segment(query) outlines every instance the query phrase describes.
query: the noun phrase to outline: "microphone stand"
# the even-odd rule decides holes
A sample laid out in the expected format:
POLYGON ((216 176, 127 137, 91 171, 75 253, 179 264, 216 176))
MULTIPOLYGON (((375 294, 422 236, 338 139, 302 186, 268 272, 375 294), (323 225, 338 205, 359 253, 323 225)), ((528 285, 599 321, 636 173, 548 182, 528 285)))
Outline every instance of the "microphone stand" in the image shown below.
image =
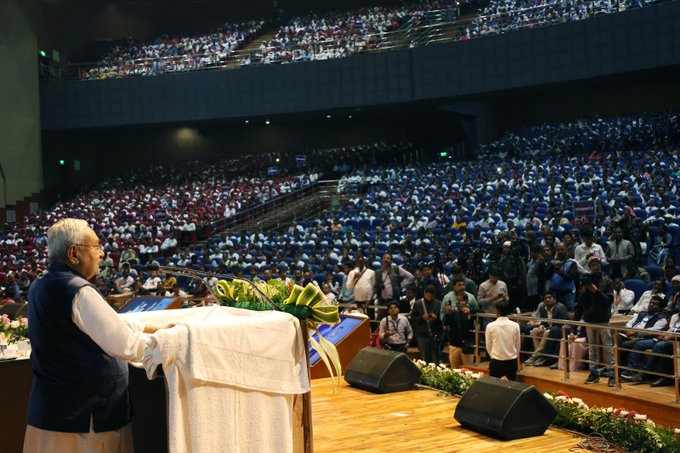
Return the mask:
POLYGON ((190 269, 168 266, 158 266, 159 270, 176 275, 188 277, 202 282, 217 301, 221 300, 215 289, 209 283, 208 277, 213 277, 229 281, 238 281, 245 282, 258 293, 267 304, 275 311, 282 311, 267 295, 250 280, 243 278, 211 272, 198 271, 190 269))

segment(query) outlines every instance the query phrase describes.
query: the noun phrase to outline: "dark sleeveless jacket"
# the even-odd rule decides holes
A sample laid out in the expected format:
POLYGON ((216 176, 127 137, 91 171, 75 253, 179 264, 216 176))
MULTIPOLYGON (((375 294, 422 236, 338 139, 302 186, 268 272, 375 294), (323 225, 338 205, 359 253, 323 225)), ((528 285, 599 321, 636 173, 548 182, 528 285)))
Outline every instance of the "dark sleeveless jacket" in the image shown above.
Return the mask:
MULTIPOLYGON (((389 271, 388 269, 387 278, 391 280, 392 294, 392 300, 399 300, 401 297, 401 278, 397 264, 391 264, 389 271)), ((377 295, 379 302, 386 302, 382 300, 382 291, 384 287, 383 276, 383 270, 381 267, 376 273, 375 294, 377 295)))
POLYGON ((128 374, 126 362, 109 356, 87 335, 72 322, 72 301, 78 290, 91 284, 64 264, 55 263, 31 285, 28 296, 29 336, 32 348, 31 361, 33 377, 28 416, 28 424, 41 429, 60 432, 89 433, 91 417, 95 432, 114 431, 129 423, 130 415, 128 392, 128 374))

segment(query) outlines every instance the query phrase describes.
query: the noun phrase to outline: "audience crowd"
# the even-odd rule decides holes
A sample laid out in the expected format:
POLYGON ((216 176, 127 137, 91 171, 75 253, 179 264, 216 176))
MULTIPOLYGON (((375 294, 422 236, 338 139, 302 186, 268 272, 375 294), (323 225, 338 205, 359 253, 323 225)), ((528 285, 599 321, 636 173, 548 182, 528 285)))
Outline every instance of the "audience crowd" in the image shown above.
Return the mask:
POLYGON ((132 40, 125 43, 114 46, 106 57, 95 66, 80 75, 80 79, 95 80, 133 76, 151 76, 165 73, 189 71, 223 65, 226 61, 260 33, 265 21, 254 21, 238 24, 226 23, 221 27, 207 34, 190 36, 162 36, 151 42, 136 42, 132 40))
POLYGON ((562 0, 535 1, 523 0, 492 0, 478 10, 477 15, 470 26, 466 27, 461 39, 467 39, 486 35, 499 34, 525 28, 539 27, 586 19, 601 15, 614 13, 647 6, 660 1, 661 0, 594 0, 584 1, 562 0))
POLYGON ((305 17, 297 17, 287 24, 279 28, 271 39, 263 42, 255 53, 247 56, 241 60, 241 65, 280 63, 320 60, 343 57, 371 50, 389 39, 390 33, 411 19, 417 21, 430 11, 446 9, 453 13, 455 5, 453 1, 443 1, 423 2, 413 6, 389 7, 378 6, 343 12, 335 12, 322 15, 312 14, 305 17))
MULTIPOLYGON (((680 210, 678 140, 680 136, 680 117, 672 112, 585 120, 565 124, 543 125, 511 132, 481 148, 477 160, 463 163, 444 160, 421 164, 411 158, 419 152, 411 145, 376 144, 309 151, 309 162, 324 162, 329 170, 347 174, 338 183, 343 202, 329 206, 323 218, 300 220, 285 231, 247 232, 219 235, 201 245, 193 234, 200 227, 318 180, 318 173, 294 174, 294 168, 274 177, 246 176, 249 159, 208 164, 195 162, 180 169, 160 166, 103 183, 93 190, 31 217, 26 223, 6 226, 0 237, 0 277, 5 300, 19 301, 45 262, 45 231, 56 219, 66 216, 87 219, 99 234, 106 254, 96 286, 104 293, 183 294, 204 298, 209 289, 181 278, 145 272, 144 265, 157 264, 263 279, 281 278, 289 282, 319 284, 330 302, 363 311, 376 320, 385 313, 372 307, 376 303, 410 316, 417 340, 437 362, 440 357, 425 334, 446 334, 457 364, 470 349, 469 322, 475 312, 493 313, 498 302, 507 303, 513 311, 532 313, 538 318, 572 318, 606 326, 612 315, 634 313, 629 327, 663 329, 675 334, 679 299, 680 210)), ((530 357, 530 365, 554 365, 556 327, 543 321, 523 327, 540 354, 530 357)), ((605 366, 591 366, 590 384, 606 373, 612 380, 610 351, 590 348, 590 355, 605 366)), ((572 333, 589 343, 611 344, 604 328, 572 333)), ((626 339, 631 349, 647 346, 636 333, 626 339)), ((639 381, 647 379, 642 370, 622 377, 639 381)), ((631 356, 630 368, 639 367, 637 356, 631 356)), ((405 345, 393 342, 395 350, 405 345)))
MULTIPOLYGON (((273 25, 261 20, 254 20, 239 24, 227 24, 209 33, 190 36, 162 36, 153 41, 139 42, 133 40, 113 46, 108 55, 94 66, 80 74, 80 79, 95 80, 133 76, 146 76, 224 66, 228 60, 238 57, 240 66, 322 60, 348 56, 382 47, 387 48, 418 45, 418 33, 408 34, 409 38, 393 32, 401 27, 431 28, 432 23, 454 24, 462 3, 467 7, 478 7, 476 2, 455 2, 451 0, 432 0, 399 7, 377 6, 346 11, 296 17, 275 29, 271 38, 266 39, 273 25), (248 43, 261 37, 263 41, 252 51, 242 52, 248 43)), ((493 0, 478 8, 476 17, 468 24, 460 23, 458 34, 462 40, 526 28, 544 26, 583 19, 647 6, 662 0, 593 0, 589 1, 553 0, 538 3, 525 0, 493 0)), ((53 74, 54 70, 44 65, 40 70, 44 75, 53 74)))

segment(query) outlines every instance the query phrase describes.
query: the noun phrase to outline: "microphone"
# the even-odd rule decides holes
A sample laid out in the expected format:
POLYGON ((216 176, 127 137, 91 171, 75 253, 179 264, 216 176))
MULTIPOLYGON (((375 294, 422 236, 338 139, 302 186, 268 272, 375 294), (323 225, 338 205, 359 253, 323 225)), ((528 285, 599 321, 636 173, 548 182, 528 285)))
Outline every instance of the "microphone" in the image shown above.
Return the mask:
POLYGON ((147 265, 153 267, 166 273, 171 273, 174 275, 185 276, 202 282, 217 301, 221 300, 221 298, 210 284, 208 278, 213 277, 229 281, 240 281, 245 282, 258 293, 267 304, 274 310, 281 311, 281 309, 259 288, 249 279, 211 272, 201 272, 190 269, 168 266, 147 265))

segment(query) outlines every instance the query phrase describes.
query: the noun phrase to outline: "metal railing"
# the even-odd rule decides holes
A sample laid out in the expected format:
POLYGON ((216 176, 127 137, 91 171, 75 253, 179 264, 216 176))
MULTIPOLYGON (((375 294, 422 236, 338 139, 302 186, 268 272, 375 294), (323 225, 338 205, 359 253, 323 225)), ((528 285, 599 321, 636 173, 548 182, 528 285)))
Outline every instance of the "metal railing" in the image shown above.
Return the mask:
POLYGON ((319 182, 317 181, 288 193, 277 196, 265 202, 238 212, 232 216, 219 219, 210 223, 210 234, 206 234, 206 238, 216 234, 220 234, 239 225, 254 219, 271 210, 287 203, 304 197, 317 191, 319 182))
MULTIPOLYGON (((559 341, 561 346, 559 355, 543 354, 538 350, 538 355, 551 359, 563 360, 564 366, 562 381, 571 381, 570 369, 569 344, 568 336, 572 329, 580 327, 595 329, 605 329, 611 331, 613 355, 614 362, 612 366, 599 360, 595 365, 613 369, 615 381, 614 391, 623 391, 619 374, 620 370, 638 372, 670 379, 674 381, 674 398, 673 403, 680 403, 680 376, 678 360, 679 356, 678 341, 680 334, 674 334, 667 331, 654 331, 642 329, 635 329, 624 326, 593 324, 584 322, 558 319, 538 318, 532 316, 514 315, 509 315, 508 318, 519 323, 538 322, 543 322, 561 326, 561 338, 547 338, 547 341, 559 341), (673 351, 671 355, 656 353, 650 350, 643 351, 620 347, 619 338, 620 333, 632 334, 638 334, 645 337, 661 337, 670 336, 673 343, 673 351), (672 374, 661 373, 654 370, 649 370, 634 369, 620 363, 619 352, 639 353, 649 357, 655 356, 672 360, 674 373, 672 374)), ((481 352, 486 348, 482 341, 484 331, 482 327, 484 319, 496 320, 496 315, 487 313, 474 313, 474 358, 476 367, 481 365, 481 352)), ((518 356, 518 372, 523 370, 522 354, 533 354, 537 351, 521 350, 518 356)), ((593 364, 589 356, 587 360, 578 360, 582 363, 593 364)), ((530 335, 522 335, 522 339, 533 337, 530 335)), ((603 344, 596 347, 604 348, 603 344)))

